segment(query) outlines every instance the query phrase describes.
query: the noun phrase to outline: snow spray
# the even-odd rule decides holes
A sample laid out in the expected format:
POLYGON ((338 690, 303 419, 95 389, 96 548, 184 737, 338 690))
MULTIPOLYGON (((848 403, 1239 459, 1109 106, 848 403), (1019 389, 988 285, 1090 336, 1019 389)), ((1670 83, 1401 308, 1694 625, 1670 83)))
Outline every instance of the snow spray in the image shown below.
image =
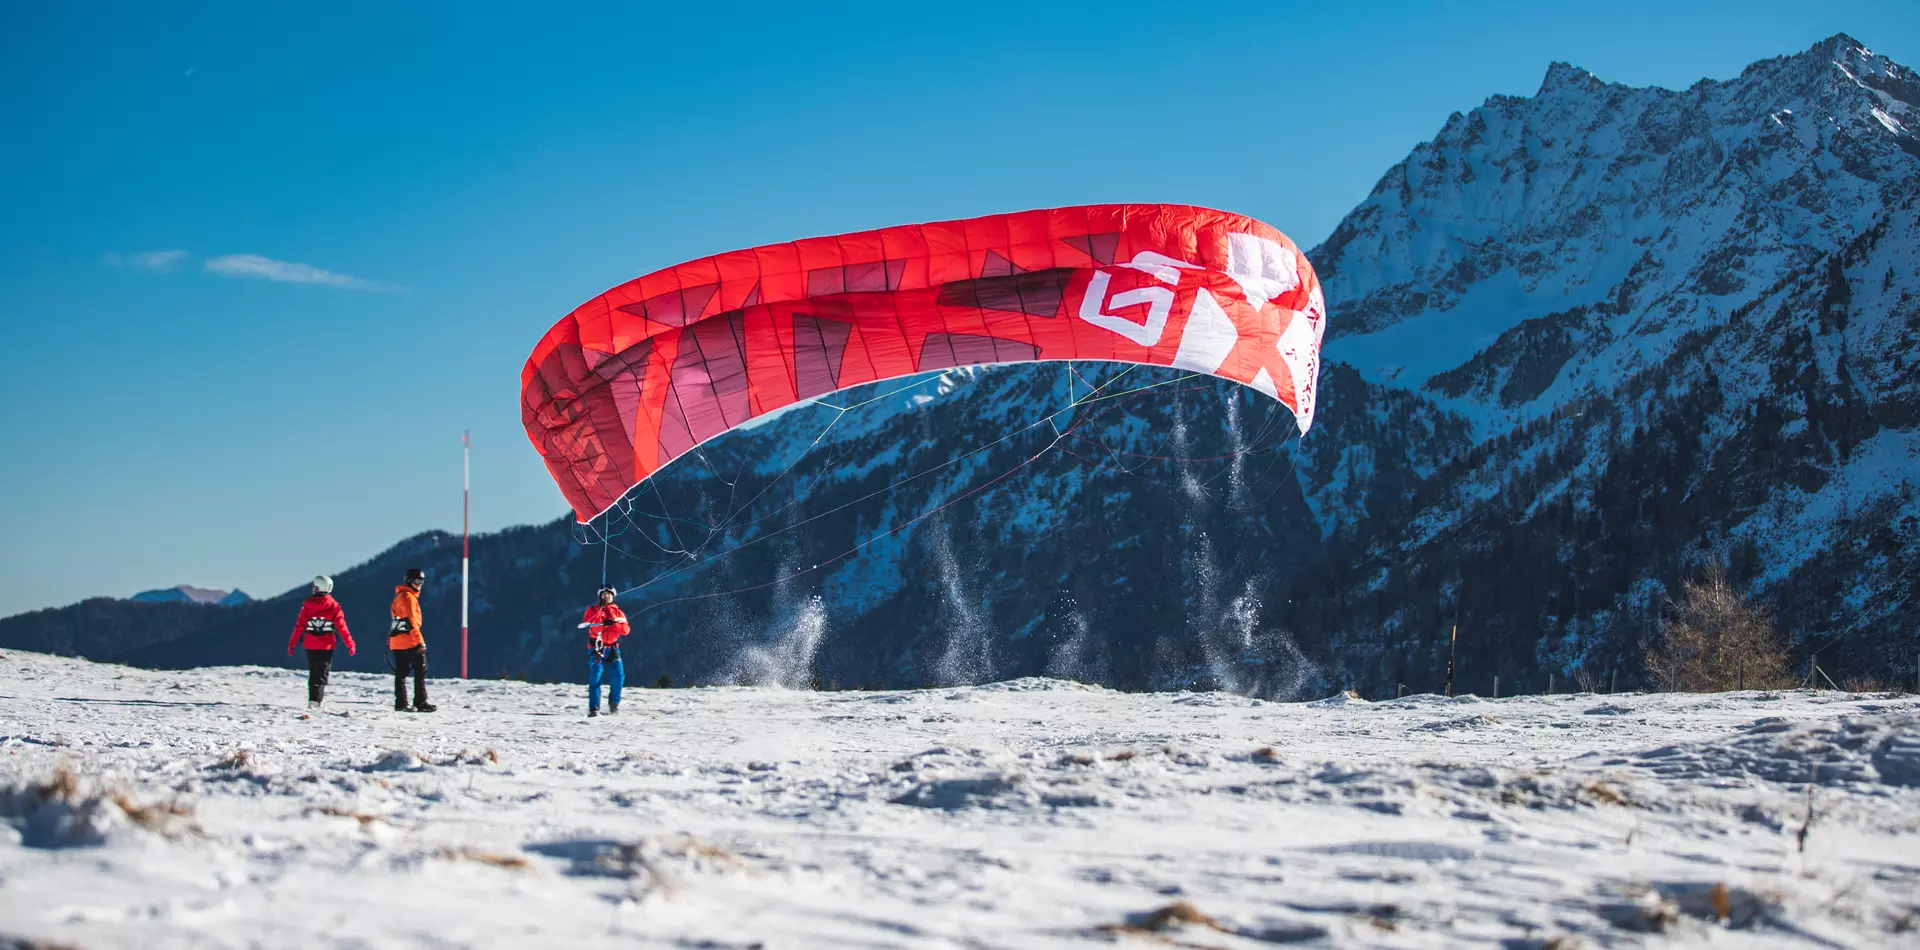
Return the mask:
POLYGON ((1094 669, 1089 656, 1091 641, 1091 625, 1084 612, 1075 606, 1068 615, 1068 634, 1055 648, 1049 658, 1045 672, 1049 677, 1086 682, 1100 682, 1104 677, 1104 669, 1094 669))
POLYGON ((935 664, 934 672, 940 686, 974 685, 990 678, 993 670, 991 648, 984 619, 964 588, 947 521, 941 517, 933 541, 933 553, 938 569, 946 616, 946 643, 942 654, 935 664))
POLYGON ((828 630, 827 614, 822 596, 815 594, 804 600, 786 621, 777 625, 775 637, 745 646, 735 657, 727 680, 736 685, 767 686, 801 689, 811 688, 814 678, 813 663, 828 630))

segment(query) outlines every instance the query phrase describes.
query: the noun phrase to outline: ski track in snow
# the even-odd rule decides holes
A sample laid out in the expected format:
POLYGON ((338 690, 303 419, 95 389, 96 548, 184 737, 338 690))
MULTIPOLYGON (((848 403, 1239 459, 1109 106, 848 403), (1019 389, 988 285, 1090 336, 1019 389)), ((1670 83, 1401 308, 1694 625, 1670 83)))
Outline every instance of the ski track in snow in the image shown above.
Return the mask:
POLYGON ((630 689, 619 717, 585 720, 580 686, 436 680, 434 716, 393 713, 387 677, 337 674, 328 713, 306 716, 303 671, 255 668, 148 671, 10 651, 0 664, 0 947, 11 937, 77 947, 1037 947, 1078 945, 1524 947, 1715 943, 1739 946, 1916 946, 1920 911, 1920 700, 1826 692, 1520 697, 1269 703, 1221 693, 1129 694, 1045 679, 926 691, 811 693, 770 688, 630 689), (1212 918, 1149 934, 1149 913, 1179 900, 1212 918), (1810 800, 1813 817, 1802 853, 1796 846, 1810 800), (63 769, 74 780, 42 793, 63 769))

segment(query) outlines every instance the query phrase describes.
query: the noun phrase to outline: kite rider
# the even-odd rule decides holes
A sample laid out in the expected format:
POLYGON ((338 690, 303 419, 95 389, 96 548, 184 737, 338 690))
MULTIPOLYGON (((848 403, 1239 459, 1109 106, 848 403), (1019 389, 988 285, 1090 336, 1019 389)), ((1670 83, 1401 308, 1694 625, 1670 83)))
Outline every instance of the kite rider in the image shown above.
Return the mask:
POLYGON ((609 586, 598 591, 598 603, 585 611, 582 626, 590 630, 589 691, 589 717, 599 716, 600 691, 603 675, 609 680, 609 714, 618 714, 624 681, 624 668, 618 645, 621 638, 631 631, 623 610, 613 602, 617 592, 609 586))
POLYGON ((404 584, 395 586, 395 595, 390 607, 391 623, 389 642, 394 672, 395 711, 429 713, 436 711, 437 707, 429 703, 426 691, 426 653, 419 596, 425 581, 425 572, 419 568, 410 568, 406 571, 404 584), (408 706, 406 696, 406 680, 410 672, 413 678, 413 704, 408 706))
POLYGON ((356 648, 340 606, 331 594, 334 584, 332 577, 321 575, 312 579, 310 596, 303 602, 287 646, 288 656, 292 657, 296 643, 302 643, 306 649, 309 669, 309 709, 319 709, 324 701, 337 635, 343 640, 350 656, 354 655, 356 648))

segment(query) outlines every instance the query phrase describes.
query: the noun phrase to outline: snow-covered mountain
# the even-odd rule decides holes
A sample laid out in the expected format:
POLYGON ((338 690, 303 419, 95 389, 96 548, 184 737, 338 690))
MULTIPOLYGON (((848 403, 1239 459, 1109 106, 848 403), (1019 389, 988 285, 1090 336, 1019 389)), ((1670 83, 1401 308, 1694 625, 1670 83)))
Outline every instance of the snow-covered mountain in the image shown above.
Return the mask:
MULTIPOLYGON (((1493 97, 1414 150, 1311 256, 1328 288, 1330 334, 1315 430, 1296 441, 1283 408, 1234 384, 1167 371, 1071 363, 961 371, 867 388, 722 438, 657 475, 615 522, 609 547, 564 520, 475 540, 474 669, 578 680, 577 615, 604 577, 619 586, 639 634, 626 656, 633 677, 714 680, 766 668, 827 683, 910 685, 1049 673, 1132 687, 1218 685, 1268 695, 1356 686, 1377 693, 1443 687, 1451 655, 1459 690, 1540 690, 1555 681, 1637 682, 1639 645, 1681 579, 1720 559, 1832 676, 1907 681, 1920 647, 1920 390, 1912 372, 1920 346, 1920 79, 1846 36, 1683 91, 1626 88, 1556 63, 1534 97, 1493 97)), ((293 594, 162 636, 124 635, 53 612, 0 622, 0 644, 162 665, 275 661, 293 594)), ((458 541, 427 534, 339 576, 350 619, 379 612, 402 561, 429 567, 427 636, 444 665, 457 604, 458 541)))
POLYGON ((167 603, 188 603, 204 605, 233 606, 251 602, 252 597, 237 589, 231 591, 196 587, 188 585, 179 585, 174 587, 140 592, 132 596, 130 600, 138 602, 167 603))
POLYGON ((1390 579, 1439 570, 1434 593, 1457 602, 1461 583, 1509 587, 1507 576, 1542 566, 1551 595, 1518 598, 1548 608, 1535 624, 1521 611, 1500 611, 1502 623, 1536 627, 1535 658, 1547 665, 1579 665, 1597 642, 1637 640, 1681 565, 1720 555, 1741 562, 1752 585, 1808 645, 1852 656, 1855 668, 1890 670, 1911 659, 1920 633, 1915 483, 1920 480, 1920 388, 1912 373, 1920 346, 1920 79, 1844 34, 1802 53, 1754 64, 1732 81, 1703 81, 1684 91, 1611 85, 1575 67, 1555 63, 1534 98, 1496 97, 1447 125, 1391 171, 1314 255, 1333 309, 1328 357, 1467 422, 1470 446, 1431 480, 1396 538, 1369 553, 1390 579))

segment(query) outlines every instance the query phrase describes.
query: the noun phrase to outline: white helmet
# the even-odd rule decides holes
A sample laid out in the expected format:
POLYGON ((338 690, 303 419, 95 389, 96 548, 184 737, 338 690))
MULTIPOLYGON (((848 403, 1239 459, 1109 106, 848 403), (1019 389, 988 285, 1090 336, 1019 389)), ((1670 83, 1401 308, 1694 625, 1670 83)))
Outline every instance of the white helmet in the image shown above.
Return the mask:
POLYGON ((324 575, 317 575, 312 582, 312 588, 316 593, 325 594, 330 594, 334 587, 334 583, 331 577, 324 575))

